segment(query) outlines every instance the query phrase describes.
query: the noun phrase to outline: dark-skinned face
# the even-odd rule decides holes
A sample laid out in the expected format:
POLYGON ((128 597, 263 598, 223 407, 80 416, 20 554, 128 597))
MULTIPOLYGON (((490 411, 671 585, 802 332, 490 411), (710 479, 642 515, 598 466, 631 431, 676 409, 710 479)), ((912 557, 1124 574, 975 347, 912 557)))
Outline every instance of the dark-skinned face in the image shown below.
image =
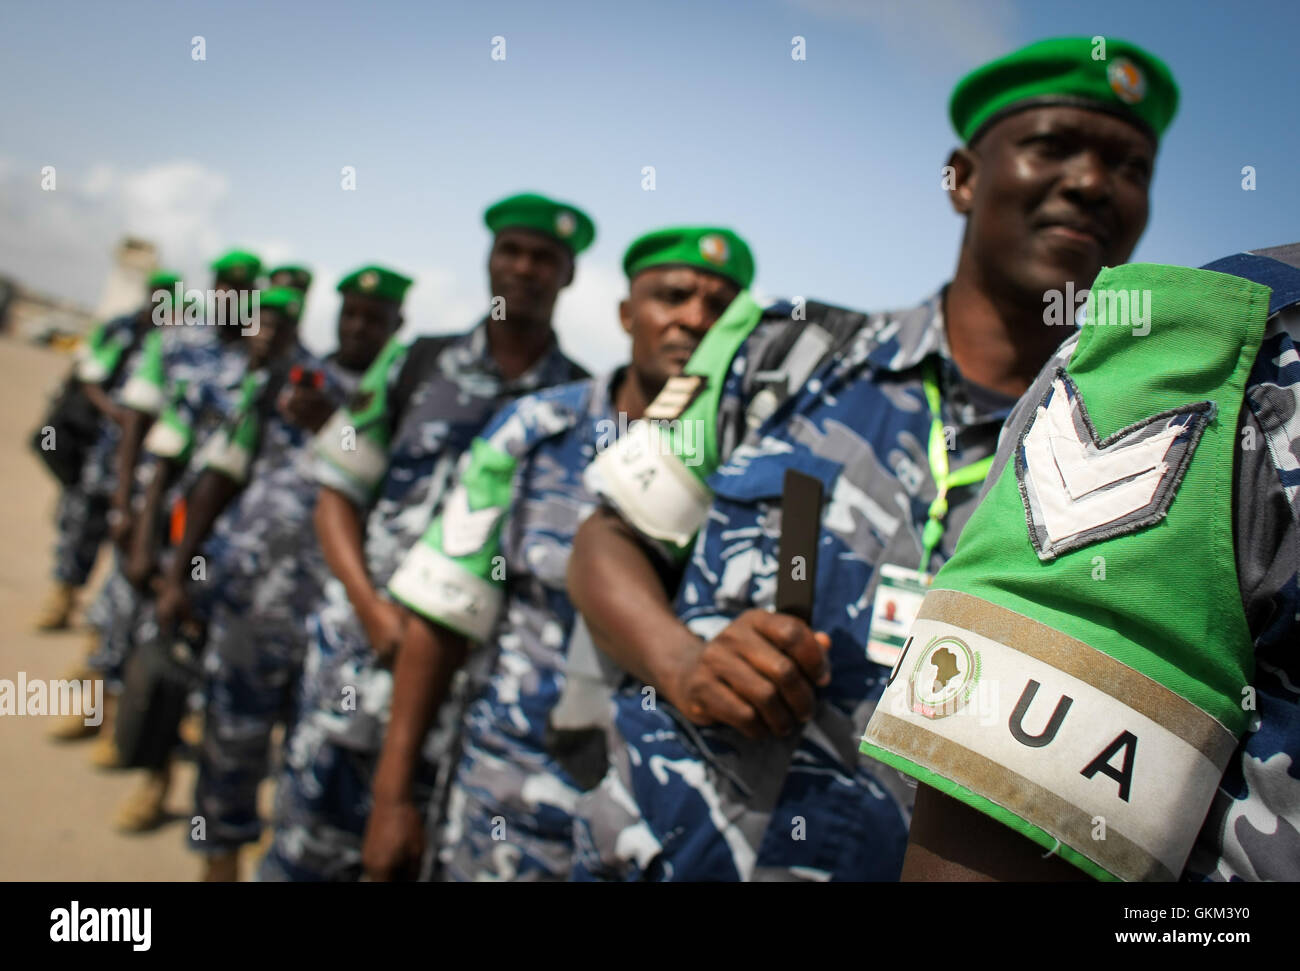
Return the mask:
POLYGON ((702 338, 740 291, 736 284, 720 276, 686 266, 661 266, 644 270, 632 279, 628 297, 620 303, 620 316, 623 328, 632 337, 632 365, 647 391, 656 392, 670 376, 679 375, 702 338))
POLYGON ((270 276, 268 281, 270 287, 292 287, 300 290, 297 284, 295 274, 288 272, 278 272, 270 276))
POLYGON ((1090 287, 1101 267, 1126 263, 1146 226, 1155 146, 1145 134, 1126 121, 1098 111, 1072 107, 1054 106, 1024 110, 997 122, 969 148, 956 150, 950 160, 958 175, 951 196, 955 210, 968 215, 963 247, 991 286, 1038 304, 1047 290, 1063 290, 1068 280, 1080 288, 1090 287))
POLYGON ((370 365, 388 340, 401 327, 402 319, 400 305, 390 300, 371 295, 349 293, 344 295, 337 328, 338 347, 337 360, 342 367, 354 371, 363 371, 370 365))
POLYGON ((572 254, 559 242, 543 234, 528 230, 509 228, 497 233, 489 257, 488 269, 492 296, 504 298, 506 319, 535 323, 549 321, 560 290, 572 281, 574 266, 572 254))
POLYGON ((239 313, 239 293, 249 294, 254 289, 251 284, 243 284, 218 276, 213 281, 212 290, 218 302, 213 306, 219 306, 227 299, 222 294, 229 293, 234 295, 231 299, 227 312, 228 325, 215 327, 219 339, 226 341, 232 341, 240 336, 241 328, 234 325, 239 323, 237 318, 232 320, 229 315, 239 313))
MULTIPOLYGON (((244 339, 248 341, 248 368, 253 369, 262 366, 282 356, 292 344, 297 331, 297 322, 278 308, 261 308, 258 314, 258 327, 256 333, 249 333, 244 339)), ((239 329, 227 328, 239 335, 239 329)))

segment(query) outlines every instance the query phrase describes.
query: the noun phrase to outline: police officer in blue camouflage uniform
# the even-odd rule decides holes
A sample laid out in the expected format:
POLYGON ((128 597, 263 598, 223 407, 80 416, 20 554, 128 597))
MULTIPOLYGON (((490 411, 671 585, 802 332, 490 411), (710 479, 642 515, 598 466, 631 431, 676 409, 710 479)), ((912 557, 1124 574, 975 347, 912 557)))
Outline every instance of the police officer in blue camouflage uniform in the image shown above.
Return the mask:
POLYGON ((90 333, 73 373, 86 395, 103 417, 100 433, 86 457, 80 482, 62 490, 56 516, 57 539, 54 576, 57 585, 43 605, 36 626, 42 630, 58 630, 66 628, 75 603, 76 592, 85 585, 108 531, 108 513, 114 488, 114 464, 125 414, 120 398, 123 385, 141 355, 156 299, 171 300, 171 290, 179 278, 169 271, 156 271, 147 279, 148 302, 136 311, 101 324, 90 333))
MULTIPOLYGON (((188 460, 196 435, 202 440, 224 416, 224 407, 232 402, 246 366, 245 348, 240 345, 238 325, 209 326, 202 321, 203 307, 186 301, 173 310, 168 303, 160 325, 151 333, 122 390, 123 403, 129 413, 120 439, 117 461, 120 472, 108 519, 119 555, 88 617, 99 635, 97 647, 89 662, 114 691, 120 688, 122 673, 140 617, 141 586, 154 567, 149 552, 140 553, 133 568, 130 563, 135 539, 143 524, 149 528, 151 545, 156 539, 157 523, 142 524, 141 507, 146 500, 144 492, 154 465, 149 456, 162 456, 172 465, 188 460), (208 388, 211 408, 178 406, 189 392, 194 402, 203 388, 208 388), (202 417, 195 428, 186 427, 181 412, 202 417)), ((212 263, 214 297, 250 292, 261 266, 259 258, 236 248, 227 252, 212 263)), ((111 764, 111 746, 106 746, 100 761, 111 764)), ((184 495, 178 486, 172 494, 184 495)))
MULTIPOLYGON (((935 764, 926 774, 915 769, 937 749, 911 743, 924 734, 924 723, 872 721, 864 745, 892 759, 905 752, 906 771, 922 778, 903 878, 913 880, 1024 880, 1178 878, 1185 881, 1300 880, 1300 635, 1300 375, 1300 243, 1226 257, 1197 271, 1139 265, 1108 271, 1115 287, 1132 284, 1148 291, 1150 311, 1141 330, 1098 353, 1101 338, 1090 341, 1091 372, 1106 379, 1090 389, 1092 412, 1104 408, 1108 397, 1129 399, 1151 384, 1187 388, 1190 372, 1208 375, 1193 396, 1226 385, 1231 368, 1212 368, 1196 330, 1226 335, 1226 357, 1239 360, 1238 412, 1212 414, 1208 422, 1220 424, 1218 457, 1205 445, 1208 429, 1187 451, 1186 465, 1168 455, 1165 466, 1181 469, 1160 515, 1083 533, 1078 546, 1087 563, 1117 558, 1104 541, 1131 536, 1130 543, 1146 543, 1174 577, 1191 569, 1204 598, 1225 614, 1241 616, 1240 641, 1226 622, 1194 638, 1193 649, 1223 659, 1246 653, 1250 691, 1231 689, 1221 701, 1246 724, 1240 740, 1224 748, 1226 766, 1208 777, 1205 789, 1191 783, 1161 751, 1161 719, 1137 728, 1133 753, 1116 753, 1090 779, 1084 798, 1113 798, 1126 785, 1113 810, 1084 809, 1090 833, 1075 841, 1064 831, 1073 803, 1032 798, 1039 784, 1019 776, 1020 798, 998 817, 988 807, 1000 760, 980 735, 1005 735, 1008 718, 995 712, 963 740, 993 764, 980 777, 935 764), (1184 495, 1188 468, 1217 458, 1232 489, 1222 497, 1225 515, 1208 515, 1203 504, 1189 511, 1183 529, 1197 532, 1194 555, 1175 555, 1173 518, 1194 498, 1184 495), (1124 349, 1162 331, 1193 349, 1184 361, 1167 354, 1167 372, 1134 373, 1124 349), (1157 819, 1160 834, 1182 829, 1185 840, 1167 849, 1186 866, 1146 866, 1138 824, 1122 815, 1128 810, 1157 819), (1212 589, 1215 575, 1231 577, 1235 566, 1235 591, 1212 589), (1030 840, 1026 825, 1056 838, 1030 840)), ((1021 529, 1038 518, 1031 495, 987 490, 952 563, 963 575, 947 571, 935 578, 936 597, 964 590, 1017 590, 1019 625, 1059 631, 1096 608, 1085 601, 1098 589, 1093 581, 1083 590, 1059 573, 1051 584, 1022 585, 989 553, 988 518, 1001 508, 1021 529)), ((1078 366, 1087 333, 1069 337, 1010 416, 988 481, 1031 478, 1024 445, 1056 383, 1078 366)), ((1212 683, 1204 662, 1182 654, 1174 628, 1185 614, 1131 602, 1127 587, 1112 586, 1105 594, 1124 629, 1145 631, 1164 662, 1193 682, 1212 683)), ((1076 778, 1079 768, 1068 754, 1070 725, 1092 727, 1086 686, 1080 685, 1063 718, 1052 717, 1034 749, 1076 778)), ((1176 709, 1181 699, 1177 680, 1145 677, 1126 698, 1146 698, 1147 711, 1176 709)), ((981 637, 1007 643, 1015 626, 992 625, 998 610, 970 614, 962 625, 981 637)), ((1024 547, 1033 556, 1028 536, 1008 529, 995 548, 1024 547)), ((1075 642, 1071 652, 1082 657, 1097 648, 1075 642)), ((1056 687, 1044 676, 1043 698, 1054 699, 1056 687)), ((1125 584, 1118 569, 1109 583, 1125 584)))
POLYGON ((411 793, 420 747, 452 676, 473 641, 493 660, 468 706, 446 817, 441 860, 446 876, 456 880, 551 880, 567 878, 571 865, 571 811, 583 783, 548 721, 564 685, 564 664, 577 617, 563 585, 572 535, 597 501, 583 483, 583 472, 598 450, 608 447, 628 421, 638 419, 668 378, 678 373, 701 338, 753 276, 753 258, 746 244, 728 229, 680 226, 647 234, 630 245, 624 261, 630 292, 619 308, 623 326, 632 338, 632 363, 604 376, 539 392, 507 405, 476 439, 440 515, 396 571, 388 591, 423 619, 408 623, 396 663, 392 717, 373 786, 375 801, 362 858, 371 879, 392 879, 418 866, 425 826, 411 793))
MULTIPOLYGON (((951 154, 950 199, 966 223, 955 276, 937 295, 907 311, 861 315, 810 303, 753 316, 753 333, 722 354, 706 340, 684 376, 697 386, 676 388, 668 417, 701 417, 714 438, 693 475, 628 436, 593 464, 593 479, 615 508, 593 514, 578 533, 570 563, 570 592, 601 648, 637 679, 615 699, 610 772, 578 804, 576 878, 683 880, 845 880, 898 878, 907 835, 912 792, 895 770, 857 757, 857 743, 885 684, 907 609, 954 548, 1010 408, 1060 341, 1061 330, 1045 325, 1044 295, 1088 286, 1102 266, 1126 261, 1145 226, 1156 141, 1174 113, 1177 90, 1164 64, 1134 46, 1107 37, 1104 61, 1085 37, 1038 43, 971 73, 955 90, 950 113, 966 145, 951 154), (778 556, 785 516, 820 518, 820 536, 801 555, 813 589, 808 621, 772 610, 780 583, 800 578, 798 561, 781 577, 778 556), (787 470, 816 478, 826 497, 820 508, 781 510, 787 470), (646 542, 685 562, 674 604, 660 585, 646 542)), ((723 319, 709 336, 728 333, 733 322, 723 319)))
MULTIPOLYGON (((167 626, 161 624, 152 595, 152 583, 174 558, 172 544, 183 530, 186 497, 202 471, 203 447, 239 404, 247 371, 249 340, 257 331, 256 279, 261 264, 254 255, 235 249, 214 263, 214 315, 206 318, 195 306, 186 304, 183 318, 163 324, 174 329, 143 362, 136 375, 139 389, 163 387, 165 405, 141 442, 140 478, 143 494, 130 523, 129 551, 121 562, 122 585, 115 590, 101 648, 90 661, 108 680, 120 682, 133 647, 169 634, 167 626)), ((124 832, 145 831, 160 824, 171 772, 169 764, 146 769, 141 783, 118 810, 114 824, 124 832)), ((196 589, 190 608, 199 624, 206 622, 211 603, 211 588, 196 589)), ((217 570, 225 546, 218 534, 203 549, 208 568, 217 570)), ((114 750, 107 742, 98 760, 103 764, 113 764, 114 750)))
MULTIPOLYGON (((246 399, 227 426, 234 434, 215 443, 204 466, 216 481, 196 484, 194 494, 214 492, 232 503, 213 524, 228 548, 220 574, 207 577, 217 595, 207 633, 205 664, 206 723, 198 761, 195 814, 204 820, 203 830, 190 829, 191 846, 205 855, 204 880, 238 880, 238 849, 258 838, 257 787, 268 772, 272 732, 278 721, 291 727, 309 616, 318 608, 326 569, 310 522, 317 490, 306 447, 311 435, 354 392, 364 372, 393 333, 397 320, 388 308, 345 285, 339 320, 339 351, 322 361, 293 340, 267 362, 270 369, 245 378, 246 399)), ((286 302, 302 305, 296 289, 277 287, 263 294, 263 311, 279 293, 282 313, 290 313, 286 302)), ((183 575, 172 574, 173 597, 181 592, 183 575)), ((287 317, 282 325, 296 332, 297 320, 287 317)), ((353 273, 343 283, 356 283, 353 273)))
MULTIPOLYGON (((315 519, 322 550, 334 575, 325 585, 324 603, 310 621, 298 722, 288 742, 277 796, 272 842, 259 870, 260 880, 353 880, 361 877, 360 844, 369 808, 370 779, 387 720, 391 675, 387 667, 401 635, 405 612, 382 593, 401 557, 428 525, 465 449, 505 400, 586 375, 559 350, 551 323, 554 301, 573 276, 574 258, 595 238, 592 220, 572 206, 531 193, 508 198, 487 209, 485 220, 494 237, 488 264, 494 311, 464 335, 417 340, 408 347, 394 339, 368 371, 353 402, 326 425, 317 437, 319 495, 315 519)), ((410 280, 377 267, 359 272, 356 286, 398 305, 410 280)), ((453 706, 448 706, 447 729, 430 737, 433 750, 445 752, 455 725, 453 706)))

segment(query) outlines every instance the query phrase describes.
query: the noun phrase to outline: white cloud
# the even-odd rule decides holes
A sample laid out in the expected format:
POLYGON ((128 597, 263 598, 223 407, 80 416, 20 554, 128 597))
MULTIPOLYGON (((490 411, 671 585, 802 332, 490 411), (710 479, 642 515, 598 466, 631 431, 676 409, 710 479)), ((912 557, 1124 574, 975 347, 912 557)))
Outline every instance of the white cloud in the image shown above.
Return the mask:
POLYGON ((825 19, 862 24, 882 35, 890 43, 908 47, 933 58, 956 56, 972 65, 1007 53, 1019 45, 1015 28, 1019 19, 1012 0, 983 0, 979 4, 966 0, 788 0, 793 4, 825 19))
POLYGON ((169 161, 126 173, 106 164, 96 164, 82 177, 67 169, 58 170, 55 191, 42 191, 39 166, 0 158, 0 272, 13 277, 21 285, 93 307, 101 294, 117 243, 126 235, 140 236, 158 246, 160 262, 187 275, 204 274, 206 264, 223 240, 217 228, 217 213, 230 188, 225 176, 190 160, 169 161))

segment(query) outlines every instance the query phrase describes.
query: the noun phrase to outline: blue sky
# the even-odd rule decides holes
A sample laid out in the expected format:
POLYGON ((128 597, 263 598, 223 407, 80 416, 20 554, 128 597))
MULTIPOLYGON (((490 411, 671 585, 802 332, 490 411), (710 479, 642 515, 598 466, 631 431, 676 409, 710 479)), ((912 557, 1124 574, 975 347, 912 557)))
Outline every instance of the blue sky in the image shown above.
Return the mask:
POLYGON ((613 311, 625 285, 618 264, 628 241, 647 229, 677 222, 730 224, 752 243, 763 294, 801 295, 864 308, 905 305, 925 296, 951 274, 961 225, 940 189, 939 169, 956 140, 945 113, 953 83, 976 64, 1047 35, 1098 34, 1134 40, 1167 60, 1180 84, 1183 102, 1158 159, 1150 226, 1134 258, 1196 265, 1234 250, 1300 239, 1300 129, 1294 123, 1300 4, 1284 0, 1217 6, 1176 2, 1024 2, 799 0, 598 2, 355 3, 223 2, 8 2, 0 19, 0 272, 47 291, 95 303, 115 239, 132 230, 160 242, 164 262, 196 276, 216 250, 235 243, 311 265, 322 274, 309 297, 308 342, 329 346, 337 276, 363 262, 385 262, 418 278, 407 307, 412 331, 457 330, 474 321, 486 301, 484 206, 506 193, 534 188, 581 205, 597 220, 598 234, 556 316, 561 340, 591 367, 613 365, 627 348, 613 311), (43 165, 57 167, 57 191, 39 190, 43 165), (344 165, 356 167, 356 192, 339 188, 344 165), (790 59, 794 35, 806 38, 806 61, 790 59), (191 37, 205 39, 206 61, 191 60, 191 37), (1256 191, 1240 188, 1245 165, 1256 167, 1256 191), (656 189, 642 190, 642 166, 655 166, 656 189), (505 37, 506 60, 491 59, 493 36, 505 37))

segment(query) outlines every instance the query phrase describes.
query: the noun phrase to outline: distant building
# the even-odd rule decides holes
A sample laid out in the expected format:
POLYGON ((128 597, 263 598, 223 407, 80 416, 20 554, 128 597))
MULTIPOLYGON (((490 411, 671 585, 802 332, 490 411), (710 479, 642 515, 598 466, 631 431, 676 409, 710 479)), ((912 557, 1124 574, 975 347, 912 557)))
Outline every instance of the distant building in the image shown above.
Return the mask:
POLYGON ((69 345, 85 335, 95 323, 133 311, 140 306, 149 274, 158 267, 157 248, 148 241, 126 236, 117 246, 112 267, 105 281, 101 297, 94 311, 72 301, 32 292, 10 279, 0 278, 0 333, 43 343, 69 345))
POLYGON ((139 308, 148 277, 158 266, 157 249, 151 242, 127 236, 119 244, 116 250, 114 264, 106 278, 101 297, 94 314, 97 319, 106 320, 139 308))

